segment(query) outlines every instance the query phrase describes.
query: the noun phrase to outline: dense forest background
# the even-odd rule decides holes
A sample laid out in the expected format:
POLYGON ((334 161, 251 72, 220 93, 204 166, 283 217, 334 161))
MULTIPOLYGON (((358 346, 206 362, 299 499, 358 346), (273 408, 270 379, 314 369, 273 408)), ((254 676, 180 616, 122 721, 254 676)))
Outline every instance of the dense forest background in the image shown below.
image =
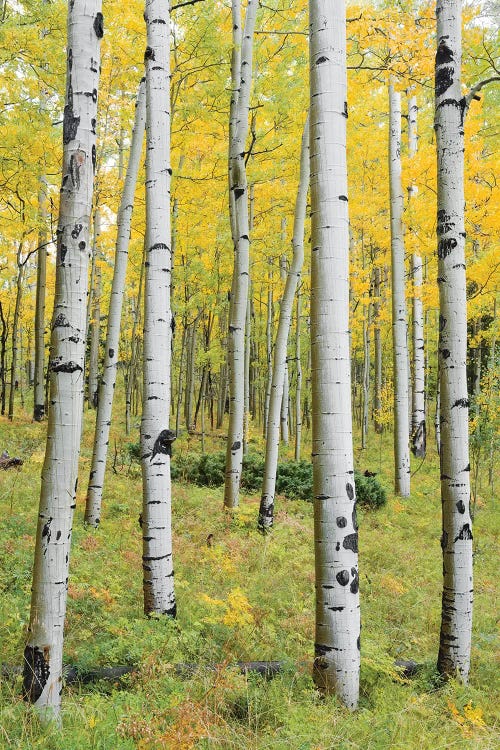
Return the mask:
POLYGON ((67 2, 3 2, 0 30, 1 99, 0 130, 0 454, 1 641, 2 651, 0 746, 30 748, 320 748, 497 747, 498 679, 494 667, 498 459, 500 415, 497 305, 500 275, 498 244, 498 3, 472 3, 462 6, 462 77, 464 94, 481 81, 492 80, 471 100, 464 127, 467 330, 471 504, 474 523, 475 606, 470 683, 440 680, 436 671, 441 585, 439 332, 438 255, 436 251, 435 6, 428 2, 360 3, 347 7, 349 258, 349 315, 354 463, 360 527, 361 679, 359 711, 351 715, 336 696, 322 696, 312 688, 314 589, 312 470, 310 197, 304 227, 305 258, 291 315, 280 417, 279 461, 273 532, 263 535, 261 496, 276 334, 292 252, 303 131, 309 106, 308 7, 304 1, 260 3, 253 40, 253 71, 245 152, 250 238, 249 296, 246 311, 244 460, 239 507, 222 511, 230 394, 228 356, 234 248, 228 209, 228 164, 233 20, 229 3, 204 1, 171 5, 170 204, 172 250, 170 426, 177 436, 171 447, 173 534, 177 618, 143 617, 141 559, 142 496, 139 431, 144 402, 143 372, 144 278, 146 237, 145 150, 143 146, 135 190, 119 340, 117 378, 99 530, 85 511, 92 460, 98 389, 102 377, 119 217, 146 46, 143 3, 105 2, 98 105, 88 294, 86 300, 85 400, 66 622, 63 728, 42 727, 22 702, 19 672, 26 635, 40 480, 50 405, 48 368, 50 331, 54 297, 65 96, 67 2), (394 390, 389 149, 389 83, 401 97, 401 163, 404 204, 404 285, 408 312, 408 446, 412 446, 410 495, 398 488, 394 451, 394 390), (426 446, 414 414, 417 372, 414 324, 421 305, 426 446), (46 257, 41 379, 36 369, 40 254, 46 257))

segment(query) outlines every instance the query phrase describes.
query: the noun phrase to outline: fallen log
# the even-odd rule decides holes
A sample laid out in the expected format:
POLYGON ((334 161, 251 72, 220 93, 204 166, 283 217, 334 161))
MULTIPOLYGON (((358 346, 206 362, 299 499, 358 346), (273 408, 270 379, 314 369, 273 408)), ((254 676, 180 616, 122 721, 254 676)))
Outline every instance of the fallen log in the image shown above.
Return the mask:
POLYGON ((10 457, 8 451, 4 451, 0 456, 0 469, 6 470, 23 464, 23 460, 18 457, 10 457))

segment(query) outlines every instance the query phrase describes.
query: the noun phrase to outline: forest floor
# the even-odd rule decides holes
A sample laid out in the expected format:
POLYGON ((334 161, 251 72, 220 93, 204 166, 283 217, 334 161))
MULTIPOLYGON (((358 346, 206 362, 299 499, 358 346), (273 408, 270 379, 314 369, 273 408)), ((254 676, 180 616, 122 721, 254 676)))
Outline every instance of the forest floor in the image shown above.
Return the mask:
MULTIPOLYGON (((357 469, 376 471, 389 496, 384 508, 360 511, 360 590, 363 629, 360 708, 351 714, 334 698, 319 697, 311 682, 314 621, 314 575, 311 503, 277 498, 275 531, 264 539, 256 530, 259 497, 243 495, 239 511, 229 515, 222 510, 222 488, 203 488, 177 483, 173 486, 174 557, 178 620, 146 619, 142 612, 141 537, 138 521, 141 502, 140 466, 128 461, 127 443, 137 441, 137 433, 127 439, 119 426, 112 434, 110 464, 115 454, 115 471, 109 470, 100 529, 96 532, 83 527, 84 500, 90 464, 93 414, 86 414, 70 576, 64 660, 81 671, 128 664, 137 670, 118 681, 66 687, 63 699, 63 728, 43 731, 20 697, 20 678, 2 677, 0 692, 0 748, 23 750, 139 750, 209 748, 257 750, 351 750, 476 748, 486 750, 500 747, 498 666, 495 662, 495 577, 497 571, 499 515, 486 481, 475 503, 475 605, 471 678, 468 687, 453 681, 440 686, 435 670, 439 632, 441 581, 439 469, 434 445, 429 446, 428 459, 413 461, 412 497, 403 501, 392 494, 392 435, 372 436, 367 450, 356 450, 357 469), (270 681, 231 667, 236 661, 283 660, 283 671, 270 681), (423 666, 414 678, 403 680, 393 665, 397 658, 411 659, 423 666), (178 664, 197 664, 196 673, 178 674, 178 664)), ((40 474, 45 448, 45 428, 21 413, 12 423, 0 417, 0 449, 25 460, 22 467, 0 472, 0 659, 3 665, 20 665, 28 617, 40 474)), ((182 437, 174 444, 175 453, 199 450, 199 439, 182 437)), ((206 438, 207 449, 221 450, 223 440, 206 438)), ((255 436, 253 449, 262 451, 262 441, 255 436)))

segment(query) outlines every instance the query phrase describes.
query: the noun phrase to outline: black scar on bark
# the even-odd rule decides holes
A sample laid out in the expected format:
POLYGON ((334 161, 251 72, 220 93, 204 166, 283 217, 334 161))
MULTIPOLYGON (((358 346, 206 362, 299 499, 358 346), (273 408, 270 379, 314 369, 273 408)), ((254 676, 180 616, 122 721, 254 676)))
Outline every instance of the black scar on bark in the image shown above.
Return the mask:
POLYGON ((358 533, 357 532, 348 535, 347 534, 343 541, 343 546, 346 550, 348 549, 356 553, 358 552, 358 533))
POLYGON ((59 529, 56 534, 56 541, 58 541, 61 537, 61 532, 59 529))
POLYGON ((454 80, 453 75, 453 67, 443 66, 436 70, 435 81, 435 92, 437 97, 438 97, 445 93, 450 86, 452 85, 454 80))
POLYGON ((233 451, 239 450, 241 446, 241 442, 240 441, 236 441, 232 444, 231 449, 233 451))
POLYGON ((72 361, 69 361, 61 364, 56 363, 52 363, 50 368, 52 372, 56 373, 60 372, 63 373, 72 373, 78 371, 82 371, 82 366, 72 361))
POLYGON ((314 652, 316 657, 320 656, 324 656, 328 654, 329 652, 333 651, 333 648, 322 644, 315 643, 314 646, 314 652))
POLYGON ((454 61, 454 56, 452 50, 449 48, 444 40, 440 40, 436 54, 436 65, 443 65, 451 63, 454 61))
POLYGON ((53 519, 50 517, 44 525, 42 529, 42 539, 46 537, 47 539, 47 545, 50 541, 51 535, 50 526, 53 519))
POLYGON ((359 526, 357 518, 357 501, 354 506, 352 516, 352 520, 353 528, 357 531, 359 527, 359 526))
POLYGON ((340 516, 336 518, 336 523, 339 528, 345 528, 347 524, 347 520, 345 517, 341 516, 340 516))
POLYGON ((67 104, 64 109, 63 120, 63 143, 67 144, 76 138, 76 136, 80 122, 80 116, 74 116, 73 111, 72 104, 67 104))
POLYGON ((96 88, 94 88, 91 94, 92 100, 95 103, 97 103, 98 96, 98 92, 96 88))
POLYGON ((358 636, 357 641, 357 649, 360 650, 360 636, 358 636))
POLYGON ((457 246, 457 242, 455 238, 444 238, 439 241, 438 248, 438 258, 443 259, 447 257, 457 246))
POLYGON ((470 462, 464 469, 464 471, 469 472, 470 472, 470 462))
POLYGON ((104 29, 103 14, 99 12, 95 15, 93 27, 96 34, 97 38, 101 39, 104 33, 104 29))
POLYGON ((350 483, 346 483, 346 489, 349 500, 353 501, 352 500, 354 499, 354 489, 352 485, 350 483))
POLYGON ((339 200, 347 202, 348 200, 347 196, 343 195, 339 195, 339 200))
POLYGON ((335 548, 335 549, 337 552, 340 551, 340 542, 337 542, 335 548))
POLYGON ((353 567, 352 569, 351 567, 351 574, 353 577, 350 585, 350 589, 351 593, 356 594, 359 590, 359 578, 357 569, 353 567))
POLYGON ((439 350, 443 359, 447 359, 450 357, 451 353, 449 349, 444 348, 439 350))
POLYGON ((466 509, 464 502, 461 500, 460 500, 456 503, 456 507, 458 511, 460 514, 464 514, 466 509))
POLYGON ((165 455, 172 456, 172 444, 175 440, 177 436, 175 432, 169 429, 166 429, 161 431, 154 444, 152 455, 150 460, 152 461, 157 454, 160 453, 165 455))
POLYGON ((327 607, 330 611, 339 612, 343 611, 346 608, 343 606, 335 606, 331 607, 327 607))
MULTIPOLYGON (((71 179, 74 187, 78 190, 80 187, 80 164, 73 153, 70 159, 70 163, 69 168, 71 179)), ((71 233, 74 238, 76 236, 73 234, 74 230, 71 233)), ((75 225, 75 230, 78 226, 82 225, 75 225)), ((78 236, 78 233, 75 235, 78 236)))
POLYGON ((155 54, 152 48, 148 47, 146 47, 144 58, 146 60, 155 60, 155 54))
POLYGON ((68 51, 67 60, 68 58, 68 68, 70 72, 72 70, 73 62, 73 53, 71 47, 68 51))
POLYGON ((24 652, 23 677, 23 697, 25 701, 35 703, 40 697, 50 675, 49 656, 50 650, 48 646, 44 647, 43 651, 37 646, 26 645, 24 652))
POLYGON ((77 239, 79 235, 82 230, 83 226, 82 224, 75 224, 73 229, 71 233, 71 235, 73 239, 77 239))
POLYGON ((149 248, 149 250, 150 252, 154 250, 168 249, 168 245, 167 245, 164 243, 157 243, 153 245, 149 248))
POLYGON ((344 101, 344 109, 343 114, 346 119, 348 118, 348 108, 347 101, 344 101))
POLYGON ((171 331, 173 336, 175 333, 176 323, 174 314, 172 314, 170 325, 171 331))
POLYGON ((114 350, 113 348, 109 348, 108 353, 110 358, 113 358, 114 356, 114 350))
POLYGON ((244 189, 240 188, 234 188, 235 201, 236 200, 238 200, 244 193, 245 192, 244 189))
POLYGON ((164 614, 165 614, 173 619, 176 619, 177 611, 177 607, 175 602, 172 607, 169 609, 165 610, 164 614))
POLYGON ((56 317, 54 321, 53 328, 54 329, 58 327, 70 327, 70 323, 66 317, 63 313, 59 313, 56 317))
POLYGON ((86 247, 86 245, 85 241, 80 241, 78 246, 80 251, 84 251, 86 247))
POLYGON ((461 540, 461 541, 472 540, 473 538, 472 532, 469 523, 465 523, 467 524, 464 524, 456 538, 455 537, 454 542, 461 540))
POLYGON ((92 134, 96 135, 96 118, 92 118, 91 121, 91 130, 92 134))
POLYGON ((349 571, 347 570, 343 570, 336 574, 336 579, 341 586, 346 586, 349 582, 350 577, 349 575, 349 571))
POLYGON ((452 406, 452 408, 457 407, 468 408, 470 404, 469 399, 464 398, 456 400, 452 406))
POLYGON ((330 60, 329 59, 329 58, 325 56, 320 56, 316 61, 316 65, 322 64, 330 60))
POLYGON ((442 332, 446 326, 447 320, 444 316, 440 314, 439 317, 439 331, 442 332))
POLYGON ((92 160, 93 170, 95 174, 96 168, 96 147, 94 143, 92 146, 92 160))

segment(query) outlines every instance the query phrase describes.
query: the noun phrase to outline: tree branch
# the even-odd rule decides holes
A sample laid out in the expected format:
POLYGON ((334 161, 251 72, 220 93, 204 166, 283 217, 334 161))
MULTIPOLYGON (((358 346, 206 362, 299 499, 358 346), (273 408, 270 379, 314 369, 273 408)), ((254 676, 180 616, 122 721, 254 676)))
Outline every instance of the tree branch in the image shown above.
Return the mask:
POLYGON ((203 2, 205 0, 185 0, 187 1, 183 2, 177 4, 170 7, 170 12, 183 7, 196 4, 200 2, 203 2))
POLYGON ((464 110, 464 114, 466 113, 473 99, 479 99, 478 95, 482 88, 491 83, 495 82, 500 83, 500 76, 493 76, 489 78, 484 79, 471 88, 464 98, 465 106, 464 110))

